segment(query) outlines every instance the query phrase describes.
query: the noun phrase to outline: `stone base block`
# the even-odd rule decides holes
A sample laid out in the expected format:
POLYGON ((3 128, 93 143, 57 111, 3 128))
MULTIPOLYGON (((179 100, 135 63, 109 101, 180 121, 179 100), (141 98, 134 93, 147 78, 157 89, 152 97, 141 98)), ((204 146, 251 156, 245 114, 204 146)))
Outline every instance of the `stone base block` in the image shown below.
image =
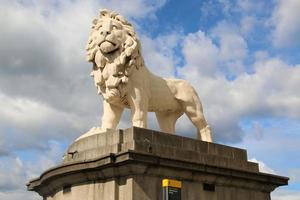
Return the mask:
POLYGON ((27 184, 28 190, 36 191, 46 200, 159 200, 163 199, 162 188, 162 180, 166 178, 182 181, 182 188, 181 192, 182 200, 269 200, 271 192, 277 187, 288 183, 288 178, 259 172, 257 163, 248 162, 246 150, 231 147, 217 144, 204 142, 184 137, 134 127, 126 130, 109 131, 83 138, 73 143, 66 152, 63 163, 44 172, 39 178, 32 180, 27 184))

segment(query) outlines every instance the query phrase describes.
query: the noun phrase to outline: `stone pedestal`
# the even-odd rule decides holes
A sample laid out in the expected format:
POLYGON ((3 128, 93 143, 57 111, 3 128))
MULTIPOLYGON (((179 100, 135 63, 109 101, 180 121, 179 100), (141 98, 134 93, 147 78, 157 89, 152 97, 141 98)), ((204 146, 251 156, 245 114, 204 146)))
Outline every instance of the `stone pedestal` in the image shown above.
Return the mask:
POLYGON ((162 200, 162 180, 166 178, 182 181, 182 200, 270 200, 270 192, 277 187, 288 183, 288 178, 258 172, 258 164, 247 161, 247 154, 246 150, 231 147, 163 133, 155 131, 133 127, 125 130, 110 131, 87 137, 74 142, 69 148, 62 164, 46 171, 38 178, 30 181, 27 185, 28 190, 36 191, 46 200, 162 200))

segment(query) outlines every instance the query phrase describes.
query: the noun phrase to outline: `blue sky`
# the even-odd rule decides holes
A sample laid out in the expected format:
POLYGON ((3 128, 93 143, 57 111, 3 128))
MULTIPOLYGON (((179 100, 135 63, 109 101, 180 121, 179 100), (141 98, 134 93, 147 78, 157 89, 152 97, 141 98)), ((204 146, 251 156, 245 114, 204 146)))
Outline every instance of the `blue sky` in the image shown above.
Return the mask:
MULTIPOLYGON (((85 47, 91 22, 101 8, 113 9, 125 16, 133 23, 141 41, 144 58, 148 68, 154 73, 164 77, 178 77, 188 80, 196 89, 203 103, 206 117, 213 130, 215 142, 247 149, 250 160, 259 162, 262 171, 291 177, 289 186, 279 188, 272 194, 273 200, 300 200, 300 194, 300 66, 300 0, 213 0, 199 1, 156 0, 152 1, 142 0, 92 0, 88 1, 68 0, 64 1, 14 0, 1 0, 0 5, 0 106, 0 199, 9 200, 22 199, 36 199, 37 195, 26 191, 25 184, 29 179, 37 176, 46 169, 60 162, 65 149, 76 138, 94 126, 98 126, 102 114, 101 99, 97 94, 89 75, 92 67, 85 60, 85 47)), ((178 134, 189 137, 195 137, 195 129, 186 117, 182 117, 176 127, 178 134)), ((125 112, 119 128, 130 127, 129 112, 125 112)), ((149 113, 149 128, 158 129, 154 115, 149 113)))

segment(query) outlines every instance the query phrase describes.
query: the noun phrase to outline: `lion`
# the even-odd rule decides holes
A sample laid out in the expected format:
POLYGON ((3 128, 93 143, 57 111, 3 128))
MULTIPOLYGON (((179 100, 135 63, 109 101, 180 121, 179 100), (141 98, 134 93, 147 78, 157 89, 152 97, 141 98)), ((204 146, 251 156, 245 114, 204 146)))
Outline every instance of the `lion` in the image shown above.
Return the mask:
POLYGON ((212 142, 211 130, 204 116, 201 102, 195 90, 189 83, 184 80, 168 78, 162 78, 151 73, 145 65, 141 51, 141 45, 132 25, 123 17, 115 11, 101 10, 99 17, 93 20, 90 34, 87 45, 87 60, 93 64, 93 68, 91 74, 98 92, 103 98, 103 115, 100 130, 116 129, 121 117, 124 108, 131 108, 131 117, 132 125, 136 127, 147 128, 147 112, 155 112, 161 131, 168 133, 175 133, 175 124, 178 118, 185 113, 197 129, 199 139, 203 141, 212 142))

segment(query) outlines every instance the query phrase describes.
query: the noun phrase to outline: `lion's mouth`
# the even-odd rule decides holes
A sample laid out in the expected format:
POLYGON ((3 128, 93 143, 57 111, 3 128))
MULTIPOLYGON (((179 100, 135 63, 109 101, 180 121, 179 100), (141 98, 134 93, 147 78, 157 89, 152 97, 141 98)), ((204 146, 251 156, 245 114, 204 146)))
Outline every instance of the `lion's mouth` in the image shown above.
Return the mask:
POLYGON ((103 53, 108 54, 115 52, 118 49, 118 45, 117 44, 113 42, 108 40, 105 40, 98 45, 100 49, 103 53))

